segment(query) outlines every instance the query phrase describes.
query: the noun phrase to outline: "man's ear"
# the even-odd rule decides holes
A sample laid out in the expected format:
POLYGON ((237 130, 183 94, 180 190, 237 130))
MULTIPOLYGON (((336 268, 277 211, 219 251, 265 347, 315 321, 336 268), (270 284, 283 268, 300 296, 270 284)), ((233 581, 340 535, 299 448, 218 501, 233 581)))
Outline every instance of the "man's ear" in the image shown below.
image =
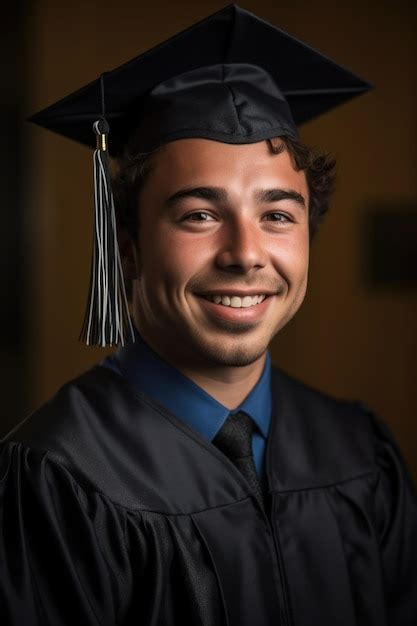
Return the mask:
POLYGON ((131 237, 126 229, 120 229, 118 233, 118 240, 123 273, 125 280, 135 280, 138 276, 137 261, 135 245, 131 237))

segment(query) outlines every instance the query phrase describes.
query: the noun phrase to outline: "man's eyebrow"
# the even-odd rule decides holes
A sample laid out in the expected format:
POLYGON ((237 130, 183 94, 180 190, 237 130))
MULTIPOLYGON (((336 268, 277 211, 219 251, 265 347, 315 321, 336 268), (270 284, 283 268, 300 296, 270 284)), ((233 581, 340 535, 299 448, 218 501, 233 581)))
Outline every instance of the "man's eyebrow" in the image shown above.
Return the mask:
POLYGON ((269 189, 257 190, 254 195, 257 202, 262 203, 270 203, 277 202, 283 200, 290 200, 294 201, 300 205, 305 209, 306 203, 304 196, 295 190, 291 189, 271 188, 273 189, 269 189))
MULTIPOLYGON (((188 197, 203 199, 208 201, 225 203, 229 200, 227 190, 221 187, 203 186, 198 187, 186 187, 179 190, 169 197, 165 203, 165 207, 171 207, 181 200, 188 197)), ((306 205, 305 199, 302 194, 292 189, 272 188, 270 189, 264 189, 256 190, 254 194, 255 200, 259 203, 269 203, 278 202, 282 200, 293 200, 304 208, 306 205)))
POLYGON ((228 198, 227 192, 224 188, 200 186, 201 187, 186 187, 179 190, 169 197, 165 203, 166 207, 171 207, 184 198, 191 197, 202 199, 214 202, 226 202, 228 198))

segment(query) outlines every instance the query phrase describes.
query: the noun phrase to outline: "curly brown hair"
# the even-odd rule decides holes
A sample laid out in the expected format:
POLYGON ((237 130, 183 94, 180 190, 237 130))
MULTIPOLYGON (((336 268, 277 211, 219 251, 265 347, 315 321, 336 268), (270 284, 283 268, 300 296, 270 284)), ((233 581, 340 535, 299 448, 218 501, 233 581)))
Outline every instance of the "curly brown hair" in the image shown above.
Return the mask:
MULTIPOLYGON (((310 196, 309 207, 309 232, 311 241, 315 234, 320 223, 328 209, 331 195, 334 191, 335 173, 335 159, 330 155, 309 147, 300 141, 287 136, 283 136, 267 140, 271 150, 275 154, 279 154, 287 149, 292 158, 297 170, 305 171, 310 196)), ((135 152, 133 141, 118 160, 118 166, 113 178, 113 187, 118 224, 119 228, 126 228, 131 238, 136 241, 139 225, 138 199, 141 190, 147 180, 152 168, 152 162, 160 148, 145 154, 135 152)))

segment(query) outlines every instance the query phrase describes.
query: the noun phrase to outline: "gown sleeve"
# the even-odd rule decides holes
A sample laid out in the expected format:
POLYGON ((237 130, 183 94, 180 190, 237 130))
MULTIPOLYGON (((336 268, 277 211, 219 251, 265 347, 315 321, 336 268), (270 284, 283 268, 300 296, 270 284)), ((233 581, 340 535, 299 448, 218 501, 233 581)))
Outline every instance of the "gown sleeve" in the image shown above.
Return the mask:
POLYGON ((48 457, 48 453, 36 451, 21 443, 10 442, 0 448, 0 611, 2 626, 75 625, 113 625, 117 623, 126 581, 123 573, 127 567, 124 546, 122 525, 115 510, 110 510, 108 503, 99 493, 86 494, 65 467, 48 457))
POLYGON ((376 498, 377 516, 379 527, 380 548, 385 586, 388 623, 392 626, 415 626, 417 622, 417 499, 416 490, 401 453, 386 423, 372 414, 376 438, 376 451, 379 470, 376 498))

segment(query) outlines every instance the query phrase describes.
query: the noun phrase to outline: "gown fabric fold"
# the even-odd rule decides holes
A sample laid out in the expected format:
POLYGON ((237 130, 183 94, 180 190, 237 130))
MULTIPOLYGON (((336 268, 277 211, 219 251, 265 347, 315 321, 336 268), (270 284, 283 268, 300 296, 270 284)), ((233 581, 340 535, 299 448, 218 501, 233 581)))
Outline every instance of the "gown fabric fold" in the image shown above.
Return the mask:
POLYGON ((268 506, 263 510, 241 473, 217 448, 148 397, 137 393, 125 380, 109 369, 97 366, 63 387, 52 399, 10 433, 0 447, 0 613, 2 626, 136 625, 151 626, 318 626, 414 626, 417 622, 417 499, 407 468, 387 425, 358 403, 335 401, 272 368, 274 410, 266 452, 268 506))

